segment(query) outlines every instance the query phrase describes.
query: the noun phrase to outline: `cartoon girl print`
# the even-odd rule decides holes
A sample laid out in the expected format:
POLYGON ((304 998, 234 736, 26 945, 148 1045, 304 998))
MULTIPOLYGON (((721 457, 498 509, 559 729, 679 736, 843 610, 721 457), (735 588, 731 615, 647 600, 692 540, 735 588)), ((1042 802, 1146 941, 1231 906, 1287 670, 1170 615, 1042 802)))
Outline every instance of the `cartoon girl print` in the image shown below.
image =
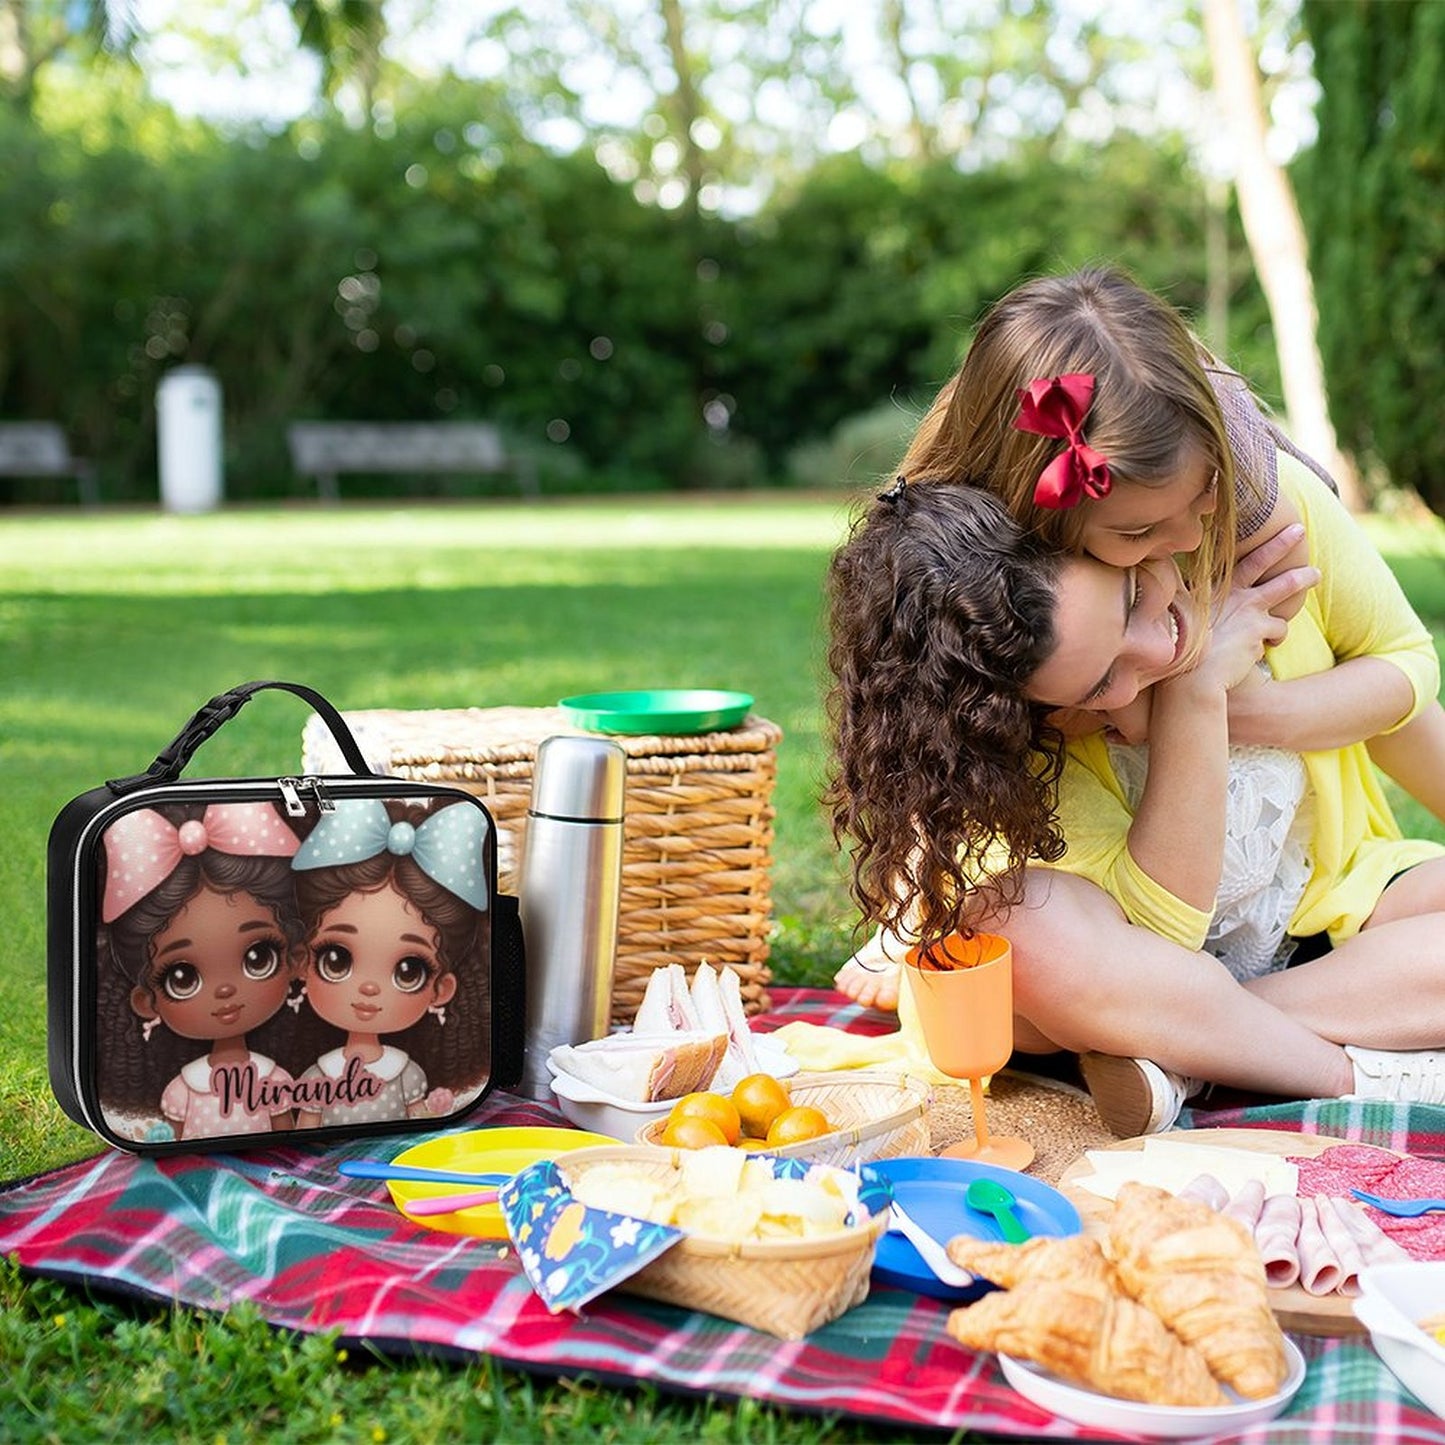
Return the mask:
POLYGON ((98 1009, 103 1037, 102 1105, 151 1120, 144 1137, 180 1139, 261 1133, 292 1127, 291 1074, 268 1054, 253 1049, 249 1039, 288 1002, 301 935, 289 863, 300 840, 267 802, 137 809, 110 824, 104 838, 105 874, 101 908, 103 952, 111 964, 98 1009), (196 1056, 195 1040, 210 1046, 196 1056))
POLYGON ((293 859, 298 904, 306 934, 306 998, 318 1017, 346 1032, 343 1044, 324 1053, 294 1085, 298 1127, 359 1123, 448 1114, 484 1083, 487 1000, 477 980, 488 929, 487 818, 482 810, 467 803, 446 803, 432 811, 416 804, 346 798, 319 820, 293 859))

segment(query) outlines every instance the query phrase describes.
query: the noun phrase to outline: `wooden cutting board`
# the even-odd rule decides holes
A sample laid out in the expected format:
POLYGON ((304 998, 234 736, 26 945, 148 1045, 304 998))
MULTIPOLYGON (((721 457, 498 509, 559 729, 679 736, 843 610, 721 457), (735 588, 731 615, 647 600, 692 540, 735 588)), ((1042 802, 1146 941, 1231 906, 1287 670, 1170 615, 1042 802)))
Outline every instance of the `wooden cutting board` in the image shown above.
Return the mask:
MULTIPOLYGON (((1270 1302, 1282 1329, 1315 1336, 1339 1336, 1364 1334, 1364 1328, 1353 1316, 1350 1297, 1338 1295, 1315 1296, 1296 1284, 1285 1289, 1269 1289, 1270 1302)), ((1283 1131, 1249 1129, 1200 1129, 1169 1131, 1170 1135, 1200 1145, 1212 1145, 1281 1156, 1312 1157, 1346 1141, 1338 1138, 1283 1131)), ((1088 1157, 1080 1156, 1061 1174, 1057 1187, 1078 1208, 1086 1233, 1104 1235, 1113 1204, 1077 1183, 1094 1172, 1088 1157)), ((1140 1137, 1104 1146, 1112 1150, 1142 1151, 1145 1139, 1140 1137)))

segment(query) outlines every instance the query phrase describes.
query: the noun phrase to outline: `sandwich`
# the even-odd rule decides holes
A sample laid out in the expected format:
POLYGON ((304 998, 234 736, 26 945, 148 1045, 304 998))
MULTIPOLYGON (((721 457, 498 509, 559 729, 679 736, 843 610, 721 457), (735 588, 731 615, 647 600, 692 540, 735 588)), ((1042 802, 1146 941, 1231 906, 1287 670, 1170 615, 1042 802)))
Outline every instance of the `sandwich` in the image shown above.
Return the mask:
POLYGON ((634 1021, 633 1034, 651 1036, 671 1030, 687 1031, 700 1029, 711 1035, 721 1034, 726 1038, 725 1055, 710 1086, 716 1092, 729 1093, 742 1078, 760 1071, 742 1001, 738 976, 732 968, 725 967, 719 972, 704 962, 695 969, 690 988, 684 966, 675 963, 653 971, 634 1021))
POLYGON ((552 1049, 548 1061, 558 1070, 617 1099, 638 1103, 651 1103, 679 1098, 688 1093, 705 1090, 710 1086, 727 1050, 727 1034, 693 1030, 656 1034, 623 1033, 577 1045, 565 1045, 552 1049))

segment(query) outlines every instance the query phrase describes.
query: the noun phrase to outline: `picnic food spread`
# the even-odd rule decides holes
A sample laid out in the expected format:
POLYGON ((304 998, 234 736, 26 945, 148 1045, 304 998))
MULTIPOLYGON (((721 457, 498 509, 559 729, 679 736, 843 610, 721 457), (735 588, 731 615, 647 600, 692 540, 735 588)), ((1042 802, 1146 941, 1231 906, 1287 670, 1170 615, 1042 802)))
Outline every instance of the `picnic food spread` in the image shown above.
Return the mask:
MULTIPOLYGON (((1049 1380, 1105 1398, 1170 1410, 1224 1411, 1249 1404, 1282 1409, 1304 1371, 1282 1329, 1339 1334, 1356 1327, 1347 1305, 1363 1268, 1410 1255, 1371 1209, 1347 1196, 1356 1184, 1418 1194, 1427 1185, 1445 1194, 1445 1178, 1421 1174, 1398 1155, 1290 1134, 1289 1149, 1259 1147, 1267 1132, 1199 1130, 1085 1150, 1059 1182, 1080 1207, 1087 1233, 1058 1228, 1013 1245, 975 1219, 961 1232, 964 1187, 951 1183, 955 1203, 926 1229, 977 1283, 971 1290, 940 1283, 924 1263, 915 1274, 884 1268, 873 1280, 954 1302, 947 1331, 963 1347, 997 1352, 1005 1377, 1021 1389, 1049 1380), (1300 1296, 1314 1298, 1314 1315, 1296 1308, 1300 1296)), ((595 1165, 571 1183, 575 1207, 644 1219, 676 1230, 681 1240, 747 1242, 825 1238, 857 1226, 836 1186, 768 1173, 785 1153, 863 1171, 869 1161, 889 1188, 903 1187, 911 1173, 887 1165, 939 1164, 928 1147, 867 1149, 848 1104, 823 1106, 815 1089, 852 1089, 860 1098, 877 1075, 856 1067, 824 1069, 783 1081, 757 1065, 760 1054, 740 1005, 731 970, 698 969, 690 982, 681 966, 655 972, 630 1031, 554 1054, 554 1065, 607 1078, 614 1090, 660 1110, 635 1136, 640 1144, 673 1152, 670 1173, 630 1159, 595 1165), (707 1056, 691 1074, 677 1065, 685 1052, 707 1056)), ((838 1054, 832 1032, 789 1027, 801 1053, 814 1060, 838 1054)), ((657 1260, 645 1265, 642 1291, 688 1303, 690 1283, 659 1283, 657 1260)), ((1443 1226, 1434 1216, 1391 1224, 1417 1234, 1417 1249, 1443 1226)), ((911 1038, 900 1055, 874 1040, 854 1063, 904 1057, 918 1042, 911 1038)), ((735 1302, 704 1306, 742 1320, 735 1302)), ((890 1254, 913 1246, 889 1234, 890 1254)), ((1050 1408, 1067 1415, 1071 1404, 1050 1399, 1050 1408)), ((1024 1190, 1028 1176, 1004 1169, 1024 1190)))

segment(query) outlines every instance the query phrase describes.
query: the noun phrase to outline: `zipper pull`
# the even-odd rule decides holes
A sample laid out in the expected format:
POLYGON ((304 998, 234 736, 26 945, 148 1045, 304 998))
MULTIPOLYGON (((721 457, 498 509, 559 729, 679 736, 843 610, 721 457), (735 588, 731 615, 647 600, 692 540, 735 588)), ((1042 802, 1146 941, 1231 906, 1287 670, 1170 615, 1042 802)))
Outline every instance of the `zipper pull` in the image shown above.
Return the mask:
POLYGON ((300 790, 303 780, 292 777, 282 777, 277 779, 277 785, 282 797, 287 815, 295 817, 304 816, 306 810, 300 796, 300 790))
POLYGON ((310 790, 315 798, 318 810, 322 814, 329 814, 335 812, 335 803, 323 790, 320 778, 309 775, 300 780, 301 786, 310 790))

